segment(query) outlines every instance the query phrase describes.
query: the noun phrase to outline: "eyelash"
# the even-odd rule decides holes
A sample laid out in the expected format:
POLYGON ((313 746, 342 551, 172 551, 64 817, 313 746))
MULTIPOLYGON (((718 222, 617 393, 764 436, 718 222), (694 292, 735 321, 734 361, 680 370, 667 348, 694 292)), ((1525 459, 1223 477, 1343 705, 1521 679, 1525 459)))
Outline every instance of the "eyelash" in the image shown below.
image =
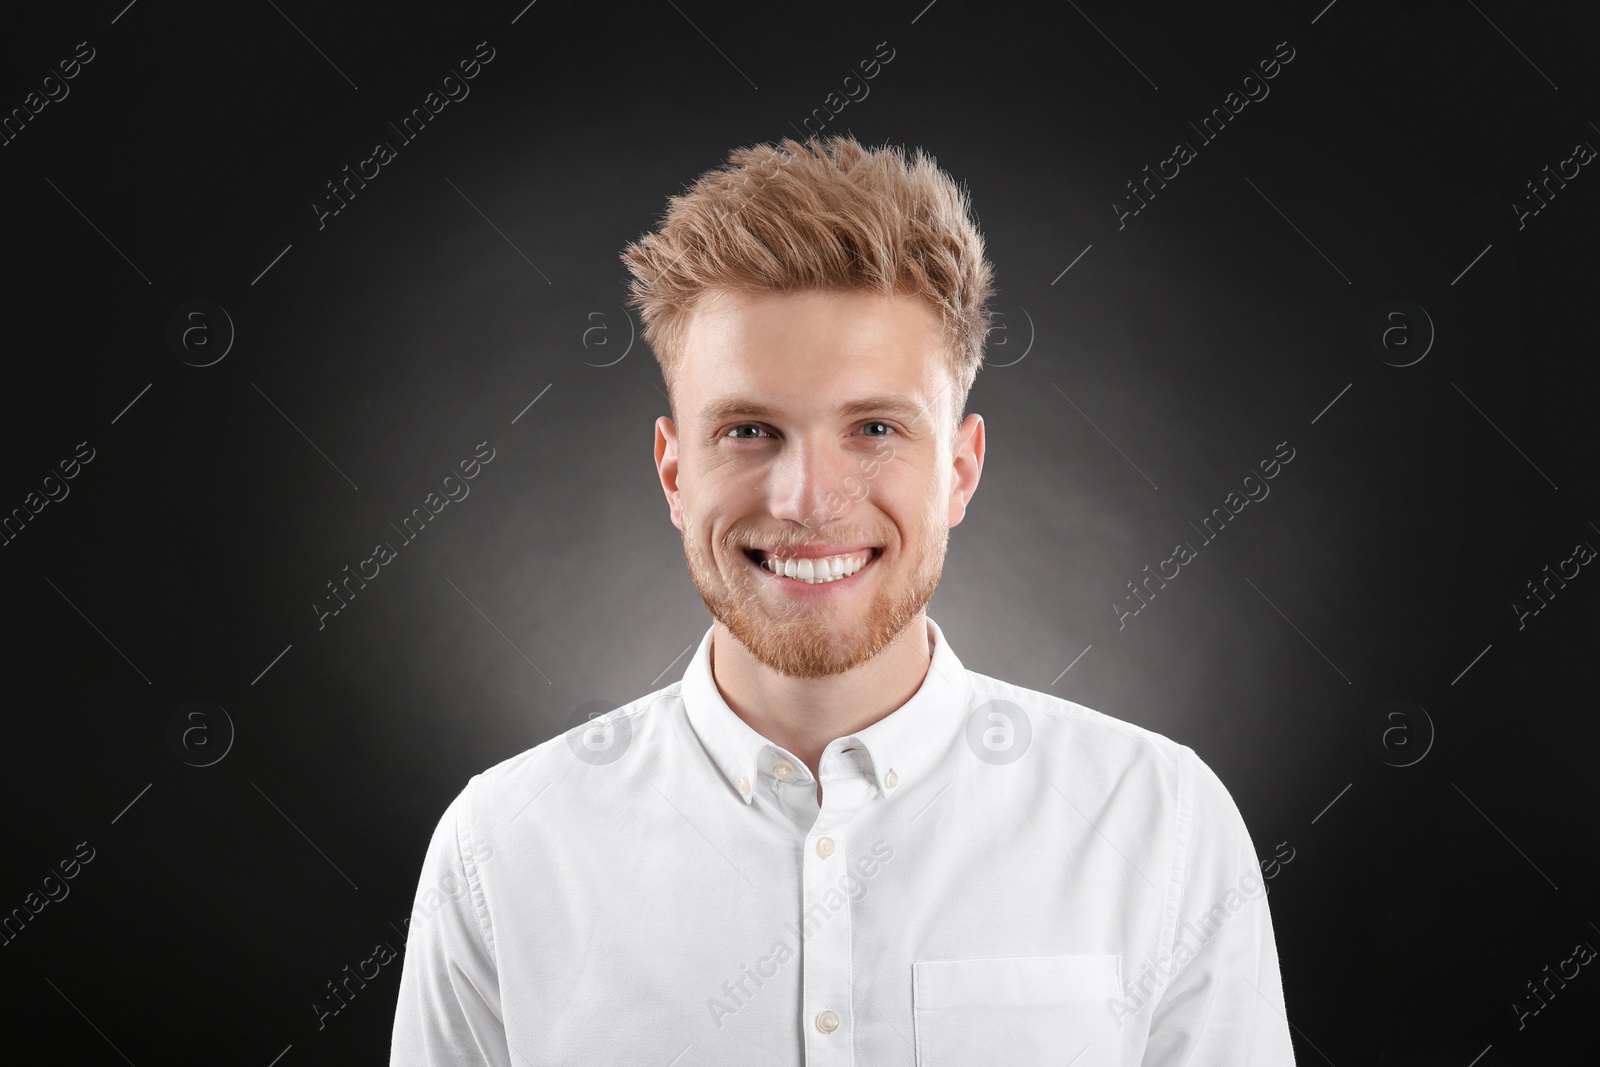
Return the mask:
MULTIPOLYGON (((729 439, 732 431, 749 427, 766 430, 757 423, 744 423, 730 427, 728 433, 721 435, 725 439, 729 439)), ((875 425, 882 425, 897 435, 900 431, 892 424, 884 420, 869 420, 862 426, 875 425)), ((747 442, 762 439, 760 438, 730 438, 734 440, 747 442)), ((887 435, 869 435, 879 439, 887 438, 887 435)))

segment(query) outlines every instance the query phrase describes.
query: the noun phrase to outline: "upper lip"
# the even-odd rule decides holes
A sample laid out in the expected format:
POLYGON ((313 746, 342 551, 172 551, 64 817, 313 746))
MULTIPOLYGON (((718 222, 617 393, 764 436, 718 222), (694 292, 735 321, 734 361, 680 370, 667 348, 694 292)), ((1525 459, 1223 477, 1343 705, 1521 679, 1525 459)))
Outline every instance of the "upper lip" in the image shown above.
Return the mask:
POLYGON ((864 551, 877 549, 879 546, 872 544, 860 544, 818 543, 779 549, 773 549, 758 545, 749 546, 745 551, 772 555, 784 559, 817 559, 831 556, 855 554, 864 551))

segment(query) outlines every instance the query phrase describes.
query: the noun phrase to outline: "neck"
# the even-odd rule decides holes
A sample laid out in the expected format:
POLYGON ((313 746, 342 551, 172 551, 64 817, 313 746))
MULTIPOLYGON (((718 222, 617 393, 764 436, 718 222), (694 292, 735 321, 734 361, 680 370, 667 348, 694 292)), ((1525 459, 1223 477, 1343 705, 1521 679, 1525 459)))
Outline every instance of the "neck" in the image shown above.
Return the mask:
POLYGON ((777 674, 758 660, 719 622, 715 623, 712 648, 712 673, 718 689, 729 707, 759 734, 800 758, 817 778, 822 752, 831 741, 869 727, 908 702, 920 687, 931 665, 932 643, 924 612, 919 612, 882 652, 848 672, 820 678, 792 678, 777 674))

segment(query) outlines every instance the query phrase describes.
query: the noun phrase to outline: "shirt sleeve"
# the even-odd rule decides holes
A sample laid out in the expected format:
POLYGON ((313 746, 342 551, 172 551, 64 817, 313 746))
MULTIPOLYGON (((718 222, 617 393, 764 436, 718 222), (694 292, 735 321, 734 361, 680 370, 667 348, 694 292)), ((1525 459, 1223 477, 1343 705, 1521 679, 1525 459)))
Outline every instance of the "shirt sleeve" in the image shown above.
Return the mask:
POLYGON ((479 874, 479 862, 492 862, 492 849, 470 836, 470 783, 447 808, 433 833, 420 877, 407 937, 389 1060, 391 1067, 512 1067, 502 1015, 498 976, 479 874))
POLYGON ((1266 889, 1249 833, 1233 799, 1219 778, 1190 748, 1184 747, 1179 809, 1180 840, 1187 839, 1175 935, 1166 960, 1158 960, 1157 977, 1172 972, 1155 992, 1155 1003, 1143 1064, 1164 1067, 1293 1067, 1294 1058, 1266 889))

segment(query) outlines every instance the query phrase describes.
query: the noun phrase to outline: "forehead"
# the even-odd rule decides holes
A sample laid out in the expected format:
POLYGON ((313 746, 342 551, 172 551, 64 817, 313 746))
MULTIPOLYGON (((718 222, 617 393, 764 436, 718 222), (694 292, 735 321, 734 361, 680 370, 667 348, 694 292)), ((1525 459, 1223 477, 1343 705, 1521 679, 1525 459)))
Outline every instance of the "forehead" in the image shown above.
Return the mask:
POLYGON ((835 409, 857 400, 895 397, 934 414, 950 382, 944 335, 935 306, 920 297, 849 291, 814 291, 757 294, 716 290, 701 298, 687 317, 678 384, 686 414, 702 418, 729 413, 730 402, 743 398, 773 407, 835 409))

